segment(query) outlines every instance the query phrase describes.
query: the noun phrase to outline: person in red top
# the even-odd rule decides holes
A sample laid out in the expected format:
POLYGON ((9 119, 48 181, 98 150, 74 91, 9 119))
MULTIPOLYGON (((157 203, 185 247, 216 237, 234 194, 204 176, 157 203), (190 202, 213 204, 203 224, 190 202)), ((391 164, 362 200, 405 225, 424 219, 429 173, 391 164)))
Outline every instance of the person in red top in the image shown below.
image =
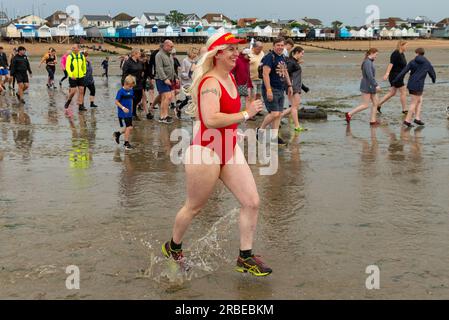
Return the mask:
POLYGON ((236 62, 236 65, 232 72, 234 74, 237 85, 238 91, 241 98, 242 108, 245 108, 249 101, 249 94, 253 87, 250 74, 250 60, 249 55, 251 49, 245 48, 240 54, 236 62))
POLYGON ((259 197, 253 175, 247 163, 242 151, 236 143, 237 126, 262 110, 263 106, 260 100, 252 102, 245 111, 240 111, 240 99, 237 88, 236 82, 231 72, 234 68, 239 55, 237 44, 245 41, 236 38, 230 33, 213 35, 207 42, 207 52, 203 56, 196 67, 193 76, 193 81, 190 91, 192 98, 192 103, 186 113, 194 114, 199 121, 199 126, 194 129, 193 142, 187 151, 185 161, 187 192, 187 198, 183 207, 178 213, 176 217, 171 240, 162 245, 162 253, 168 258, 173 258, 180 266, 182 270, 187 271, 190 267, 183 255, 182 248, 182 240, 190 224, 207 202, 219 179, 232 192, 241 204, 239 224, 240 236, 240 252, 237 262, 236 272, 249 272, 256 276, 267 276, 273 271, 263 263, 260 257, 253 255, 252 251, 259 210, 259 197))

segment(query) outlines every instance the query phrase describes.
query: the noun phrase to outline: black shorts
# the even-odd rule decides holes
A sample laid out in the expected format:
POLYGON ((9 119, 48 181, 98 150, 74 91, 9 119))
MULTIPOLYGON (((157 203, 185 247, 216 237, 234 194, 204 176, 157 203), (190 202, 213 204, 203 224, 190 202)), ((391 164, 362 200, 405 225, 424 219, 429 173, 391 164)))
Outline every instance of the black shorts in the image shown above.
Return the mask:
POLYGON ((401 80, 395 83, 393 83, 393 81, 396 77, 399 74, 394 75, 390 74, 389 79, 389 80, 391 87, 397 88, 401 88, 401 87, 405 86, 404 79, 405 78, 399 79, 401 80))
POLYGON ((122 127, 126 126, 126 128, 134 126, 132 124, 132 117, 128 117, 126 118, 119 118, 119 123, 121 128, 124 128, 122 127))
POLYGON ((29 83, 29 80, 27 72, 16 72, 14 75, 14 77, 18 84, 19 83, 29 83))
POLYGON ((410 95, 421 96, 424 94, 422 93, 424 92, 420 91, 409 90, 409 93, 410 95))
POLYGON ((82 78, 77 79, 73 80, 72 78, 69 78, 69 82, 70 88, 83 87, 84 87, 84 77, 82 78))

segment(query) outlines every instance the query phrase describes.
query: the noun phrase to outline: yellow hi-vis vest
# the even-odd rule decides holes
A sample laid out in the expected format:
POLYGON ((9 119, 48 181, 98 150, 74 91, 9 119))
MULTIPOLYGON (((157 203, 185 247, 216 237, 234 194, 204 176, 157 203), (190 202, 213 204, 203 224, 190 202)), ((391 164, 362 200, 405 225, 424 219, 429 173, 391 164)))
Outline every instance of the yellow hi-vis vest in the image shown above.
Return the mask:
POLYGON ((66 66, 66 70, 70 79, 71 78, 79 79, 84 77, 86 73, 87 69, 86 64, 86 60, 85 56, 81 53, 78 53, 78 56, 73 53, 72 53, 67 57, 66 66))

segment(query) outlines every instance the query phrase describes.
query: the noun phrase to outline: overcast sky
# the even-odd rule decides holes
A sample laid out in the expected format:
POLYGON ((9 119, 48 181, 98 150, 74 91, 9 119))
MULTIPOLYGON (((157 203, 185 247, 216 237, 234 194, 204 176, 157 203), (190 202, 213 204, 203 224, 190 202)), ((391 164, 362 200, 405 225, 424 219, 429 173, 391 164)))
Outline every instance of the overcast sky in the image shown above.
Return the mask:
POLYGON ((186 13, 195 12, 201 16, 209 12, 220 12, 232 19, 243 17, 252 17, 272 19, 298 19, 306 16, 320 19, 326 24, 330 24, 331 21, 338 20, 350 25, 364 25, 367 15, 365 11, 367 6, 373 4, 379 6, 381 18, 385 17, 396 16, 403 18, 413 18, 419 15, 424 15, 434 20, 438 21, 449 16, 449 0, 427 0, 423 1, 409 0, 342 0, 338 1, 320 0, 199 0, 124 0, 120 1, 114 0, 81 0, 77 1, 69 0, 0 0, 4 9, 7 10, 9 16, 16 15, 24 15, 32 12, 34 4, 34 13, 45 17, 57 10, 63 9, 70 5, 78 5, 82 14, 109 14, 114 15, 120 12, 125 12, 135 16, 141 16, 142 12, 163 12, 167 13, 171 10, 176 10, 186 13))

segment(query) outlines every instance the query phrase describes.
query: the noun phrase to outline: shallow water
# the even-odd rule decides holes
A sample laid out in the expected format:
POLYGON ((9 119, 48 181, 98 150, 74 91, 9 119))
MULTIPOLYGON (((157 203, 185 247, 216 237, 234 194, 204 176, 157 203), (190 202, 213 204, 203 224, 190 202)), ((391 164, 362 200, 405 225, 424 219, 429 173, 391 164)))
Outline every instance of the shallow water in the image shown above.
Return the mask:
MULTIPOLYGON (((189 122, 178 122, 167 127, 147 120, 136 123, 132 138, 137 150, 125 154, 112 140, 111 135, 117 124, 113 102, 120 78, 111 76, 108 83, 96 77, 98 110, 89 110, 83 117, 76 114, 72 122, 62 114, 66 89, 49 91, 44 86, 46 77, 33 60, 35 73, 25 107, 19 107, 12 96, 0 97, 0 298, 55 299, 351 299, 449 298, 448 243, 449 238, 448 193, 449 122, 446 118, 448 84, 428 85, 425 93, 424 112, 425 129, 402 130, 399 99, 394 97, 385 107, 380 128, 369 129, 367 112, 357 115, 350 129, 346 126, 341 113, 330 113, 328 121, 304 122, 309 131, 294 137, 284 125, 282 133, 291 143, 279 151, 279 171, 273 176, 259 176, 259 166, 252 166, 261 199, 261 207, 255 249, 275 271, 269 278, 259 279, 236 273, 233 269, 238 250, 238 204, 232 195, 220 184, 201 215, 194 221, 185 239, 185 250, 193 265, 191 273, 183 274, 161 256, 160 245, 170 237, 174 218, 185 197, 183 167, 170 163, 170 133, 174 128, 191 126, 189 122), (375 264, 381 270, 381 290, 370 291, 365 288, 366 266, 375 264), (80 290, 66 290, 66 270, 70 264, 80 268, 80 290)), ((353 106, 359 102, 359 98, 337 99, 358 93, 361 57, 358 53, 325 52, 305 54, 304 82, 313 90, 303 98, 305 102, 329 98, 353 106)), ((447 52, 435 50, 428 55, 436 66, 439 80, 444 81, 449 75, 447 52)), ((383 74, 388 56, 382 53, 378 61, 378 79, 383 74)))

